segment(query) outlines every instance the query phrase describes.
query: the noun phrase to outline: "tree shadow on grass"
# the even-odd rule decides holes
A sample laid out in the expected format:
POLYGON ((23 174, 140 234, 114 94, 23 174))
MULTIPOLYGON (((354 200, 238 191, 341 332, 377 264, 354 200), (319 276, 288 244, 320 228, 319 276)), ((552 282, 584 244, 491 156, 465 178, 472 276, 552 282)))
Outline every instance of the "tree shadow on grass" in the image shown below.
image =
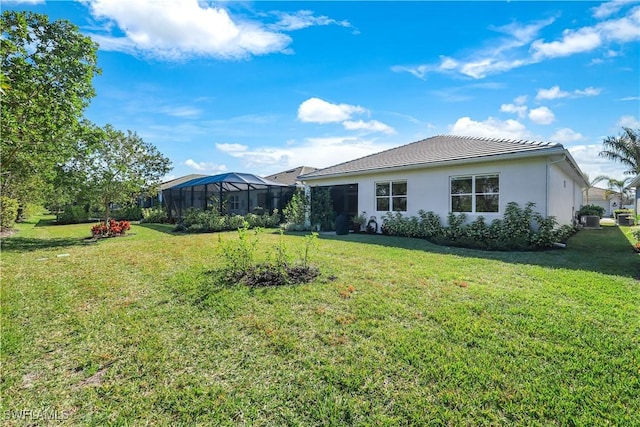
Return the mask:
MULTIPOLYGON (((535 265, 545 267, 596 272, 609 275, 616 275, 640 280, 640 255, 634 251, 633 247, 620 228, 616 226, 611 226, 598 229, 588 229, 582 230, 570 238, 566 248, 540 251, 511 252, 487 251, 436 245, 423 239, 388 236, 382 235, 352 234, 340 236, 331 234, 321 234, 320 239, 335 240, 430 252, 435 253, 493 260, 517 264, 535 265)), ((304 234, 286 233, 292 236, 304 236, 304 234)))
POLYGON ((60 238, 42 239, 18 237, 12 237, 1 240, 0 245, 1 251, 14 252, 28 252, 45 249, 51 249, 85 245, 96 242, 81 238, 60 238))
POLYGON ((185 233, 174 232, 175 224, 168 224, 146 223, 141 223, 136 225, 137 227, 141 227, 160 232, 171 235, 178 236, 185 233))

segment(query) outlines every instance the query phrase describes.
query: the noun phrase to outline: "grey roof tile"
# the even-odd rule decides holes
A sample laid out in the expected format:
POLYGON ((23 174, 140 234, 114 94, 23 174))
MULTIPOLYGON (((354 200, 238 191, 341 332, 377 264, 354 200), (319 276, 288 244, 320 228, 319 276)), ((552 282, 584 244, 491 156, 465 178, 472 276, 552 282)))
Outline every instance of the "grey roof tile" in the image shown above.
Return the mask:
POLYGON ((561 144, 546 142, 536 142, 517 140, 446 135, 439 135, 422 140, 333 166, 303 175, 300 179, 315 178, 337 175, 416 165, 427 165, 456 160, 473 159, 501 155, 515 154, 523 152, 564 149, 561 144))

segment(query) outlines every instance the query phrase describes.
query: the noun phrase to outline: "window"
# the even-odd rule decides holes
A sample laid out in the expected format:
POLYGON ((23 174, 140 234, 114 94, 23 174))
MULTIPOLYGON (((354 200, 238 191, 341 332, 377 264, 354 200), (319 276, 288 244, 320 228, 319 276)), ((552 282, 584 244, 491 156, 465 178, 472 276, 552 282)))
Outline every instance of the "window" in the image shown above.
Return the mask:
POLYGON ((483 175, 451 177, 451 212, 484 213, 499 212, 499 175, 494 174, 490 175, 483 175))
POLYGON ((233 210, 237 210, 240 208, 239 203, 239 195, 235 194, 231 194, 228 199, 229 203, 229 209, 233 210))
POLYGON ((407 211, 407 181, 396 181, 394 182, 384 182, 376 183, 376 211, 407 211))

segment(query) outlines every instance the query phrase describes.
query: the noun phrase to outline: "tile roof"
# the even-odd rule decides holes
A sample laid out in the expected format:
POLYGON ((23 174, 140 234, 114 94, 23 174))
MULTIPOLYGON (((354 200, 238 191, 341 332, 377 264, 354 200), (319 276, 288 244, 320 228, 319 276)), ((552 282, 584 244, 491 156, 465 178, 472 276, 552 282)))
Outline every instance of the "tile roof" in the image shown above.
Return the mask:
POLYGON ((265 177, 266 179, 280 183, 288 185, 294 185, 300 182, 297 178, 298 176, 308 174, 319 170, 318 168, 306 166, 299 166, 299 167, 292 169, 276 173, 265 177))
POLYGON ((516 140, 447 135, 439 135, 422 140, 333 166, 303 175, 301 179, 338 175, 417 165, 426 165, 457 160, 474 159, 502 155, 516 155, 528 152, 558 151, 565 149, 561 144, 546 142, 536 142, 516 140))

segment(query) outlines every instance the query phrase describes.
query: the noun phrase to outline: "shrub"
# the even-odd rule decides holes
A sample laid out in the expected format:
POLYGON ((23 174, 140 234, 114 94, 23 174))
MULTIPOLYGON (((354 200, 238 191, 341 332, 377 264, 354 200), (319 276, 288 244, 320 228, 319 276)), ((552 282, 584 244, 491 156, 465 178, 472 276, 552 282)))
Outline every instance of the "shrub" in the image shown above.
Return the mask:
POLYGON ((319 270, 310 264, 311 251, 316 248, 318 233, 313 233, 306 237, 305 243, 299 264, 295 265, 288 263, 290 259, 282 232, 279 244, 274 249, 274 262, 255 262, 259 238, 260 228, 254 229, 253 238, 249 232, 249 224, 245 221, 242 226, 238 228, 238 240, 223 240, 221 236, 218 237, 218 253, 225 265, 218 275, 224 285, 233 285, 242 284, 253 287, 274 286, 305 283, 309 282, 319 275, 319 270))
POLYGON ((108 223, 102 222, 98 224, 91 227, 91 232, 93 237, 100 238, 104 238, 120 236, 125 235, 126 231, 130 230, 130 222, 125 220, 119 221, 113 220, 115 219, 110 219, 108 223))
POLYGON ((284 217, 287 224, 292 224, 301 228, 304 229, 306 225, 306 216, 309 203, 308 199, 302 190, 297 190, 283 210, 284 217))
POLYGON ((194 208, 190 208, 185 211, 181 220, 174 229, 174 231, 184 231, 193 233, 206 232, 214 232, 228 230, 235 230, 243 226, 246 221, 248 228, 273 228, 278 226, 280 222, 280 215, 276 208, 272 214, 265 213, 261 215, 251 213, 244 216, 238 215, 222 215, 216 210, 203 210, 194 208))
POLYGON ((544 217, 540 214, 533 211, 535 205, 528 202, 524 209, 520 208, 517 203, 512 202, 507 204, 503 218, 494 220, 489 226, 485 221, 485 217, 480 216, 474 221, 467 225, 465 214, 449 213, 447 217, 447 226, 442 228, 439 216, 431 212, 419 211, 419 217, 403 217, 400 212, 393 213, 389 212, 383 216, 383 233, 391 235, 426 238, 434 243, 471 248, 495 250, 529 250, 550 248, 557 242, 564 242, 578 230, 571 226, 559 227, 554 217, 544 217))
POLYGON ((579 218, 583 216, 598 216, 602 218, 605 212, 605 209, 603 207, 591 204, 592 205, 586 205, 581 207, 577 214, 579 218))
POLYGON ((57 214, 57 222, 60 224, 74 224, 88 222, 89 218, 89 214, 85 211, 87 210, 82 206, 74 205, 68 205, 63 209, 65 210, 57 214))
POLYGON ((19 204, 18 200, 4 196, 0 196, 0 229, 11 228, 14 224, 17 218, 19 204))
POLYGON ((622 214, 629 215, 634 215, 634 211, 631 209, 617 209, 613 211, 614 215, 614 218, 618 218, 618 216, 622 214))
POLYGON ((165 223, 169 221, 168 215, 164 208, 157 206, 159 207, 145 208, 142 209, 142 217, 141 223, 165 223))
POLYGON ((310 216, 310 221, 313 226, 319 226, 320 231, 326 231, 335 230, 335 225, 334 223, 336 214, 333 209, 332 200, 330 196, 330 191, 328 188, 316 187, 311 189, 310 216))

